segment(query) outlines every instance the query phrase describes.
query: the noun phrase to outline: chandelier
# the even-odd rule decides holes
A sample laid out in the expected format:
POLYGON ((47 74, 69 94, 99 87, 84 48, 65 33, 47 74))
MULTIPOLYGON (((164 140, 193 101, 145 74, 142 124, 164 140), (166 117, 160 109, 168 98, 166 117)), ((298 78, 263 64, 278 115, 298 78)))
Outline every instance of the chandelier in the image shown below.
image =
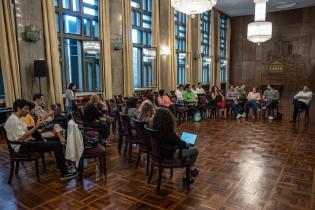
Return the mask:
POLYGON ((187 15, 194 15, 203 13, 210 10, 216 5, 217 1, 218 0, 171 0, 171 5, 178 11, 183 13, 187 15))
POLYGON ((271 39, 272 35, 272 24, 271 22, 267 22, 265 21, 266 11, 266 2, 269 0, 254 0, 255 4, 255 22, 249 23, 248 26, 247 35, 247 39, 252 42, 257 43, 259 44, 268 40, 271 39))

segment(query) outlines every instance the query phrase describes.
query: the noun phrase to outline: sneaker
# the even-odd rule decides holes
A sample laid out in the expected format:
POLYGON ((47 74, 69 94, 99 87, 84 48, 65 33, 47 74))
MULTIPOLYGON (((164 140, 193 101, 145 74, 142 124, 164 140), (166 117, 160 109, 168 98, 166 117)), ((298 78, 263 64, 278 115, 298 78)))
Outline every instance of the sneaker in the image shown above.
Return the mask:
POLYGON ((60 176, 60 180, 64 181, 67 180, 74 178, 78 176, 78 173, 68 173, 70 172, 67 173, 60 176))
POLYGON ((265 106, 261 108, 264 110, 267 108, 265 106))
POLYGON ((242 116, 243 115, 237 114, 237 119, 240 119, 242 116))
POLYGON ((268 120, 273 120, 275 118, 271 116, 267 117, 270 119, 268 120))
POLYGON ((244 118, 246 118, 246 113, 244 113, 246 112, 242 113, 241 117, 244 118))

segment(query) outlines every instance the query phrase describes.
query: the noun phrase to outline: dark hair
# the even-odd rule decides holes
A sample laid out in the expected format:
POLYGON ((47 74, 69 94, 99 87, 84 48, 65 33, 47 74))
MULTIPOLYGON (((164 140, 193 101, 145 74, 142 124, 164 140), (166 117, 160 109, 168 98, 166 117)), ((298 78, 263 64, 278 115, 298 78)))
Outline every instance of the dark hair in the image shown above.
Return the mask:
POLYGON ((41 98, 43 95, 44 94, 38 93, 37 93, 33 95, 33 101, 34 101, 41 98))
POLYGON ((160 90, 159 91, 159 95, 162 96, 163 96, 165 92, 166 91, 162 89, 160 90))
POLYGON ((127 104, 127 108, 136 108, 138 101, 138 99, 134 97, 130 97, 129 99, 128 97, 127 104))
POLYGON ((29 102, 29 108, 30 110, 34 108, 35 108, 36 105, 32 102, 29 102))
POLYGON ((70 83, 68 87, 68 89, 71 89, 72 91, 72 87, 77 85, 74 83, 70 83))
POLYGON ((190 84, 186 84, 184 87, 184 90, 188 89, 191 85, 190 84))
POLYGON ((146 98, 150 100, 152 103, 154 100, 154 95, 152 93, 148 93, 146 96, 146 98))
POLYGON ((273 84, 271 83, 267 84, 272 88, 273 88, 273 84))
POLYGON ((26 106, 30 107, 28 106, 30 106, 30 102, 24 99, 18 99, 14 101, 13 106, 13 111, 16 112, 17 112, 18 108, 21 109, 25 107, 26 106))
POLYGON ((197 85, 201 85, 201 82, 198 82, 197 85))
POLYGON ((175 123, 175 119, 173 115, 170 111, 169 109, 162 108, 158 108, 156 112, 153 121, 153 129, 158 130, 160 138, 163 138, 166 134, 167 136, 170 132, 174 132, 175 123))
POLYGON ((177 87, 179 88, 183 88, 185 87, 181 84, 177 87))
POLYGON ((217 87, 216 85, 211 88, 211 92, 214 92, 214 90, 216 87, 218 92, 219 90, 218 85, 217 87))

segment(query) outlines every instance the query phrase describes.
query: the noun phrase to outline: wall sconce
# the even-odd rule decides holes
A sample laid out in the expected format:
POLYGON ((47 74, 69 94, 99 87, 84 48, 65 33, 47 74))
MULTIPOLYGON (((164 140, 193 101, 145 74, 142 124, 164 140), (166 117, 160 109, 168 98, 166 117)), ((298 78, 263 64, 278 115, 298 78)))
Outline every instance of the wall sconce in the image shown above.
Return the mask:
POLYGON ((39 27, 36 25, 27 25, 29 26, 25 26, 25 33, 24 31, 25 39, 28 41, 35 42, 40 40, 41 39, 41 35, 39 27))
POLYGON ((171 51, 169 47, 165 46, 162 46, 160 50, 160 54, 163 55, 167 55, 165 56, 170 55, 171 51))

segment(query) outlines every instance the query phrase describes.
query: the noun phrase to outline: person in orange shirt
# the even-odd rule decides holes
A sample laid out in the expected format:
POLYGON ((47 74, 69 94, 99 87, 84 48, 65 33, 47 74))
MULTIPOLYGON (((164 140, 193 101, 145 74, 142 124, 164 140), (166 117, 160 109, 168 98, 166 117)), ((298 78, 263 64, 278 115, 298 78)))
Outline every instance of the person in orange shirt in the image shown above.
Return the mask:
POLYGON ((160 90, 159 93, 158 99, 157 99, 159 106, 167 108, 169 108, 172 113, 175 114, 175 104, 171 102, 171 101, 168 95, 165 94, 165 90, 160 90))

